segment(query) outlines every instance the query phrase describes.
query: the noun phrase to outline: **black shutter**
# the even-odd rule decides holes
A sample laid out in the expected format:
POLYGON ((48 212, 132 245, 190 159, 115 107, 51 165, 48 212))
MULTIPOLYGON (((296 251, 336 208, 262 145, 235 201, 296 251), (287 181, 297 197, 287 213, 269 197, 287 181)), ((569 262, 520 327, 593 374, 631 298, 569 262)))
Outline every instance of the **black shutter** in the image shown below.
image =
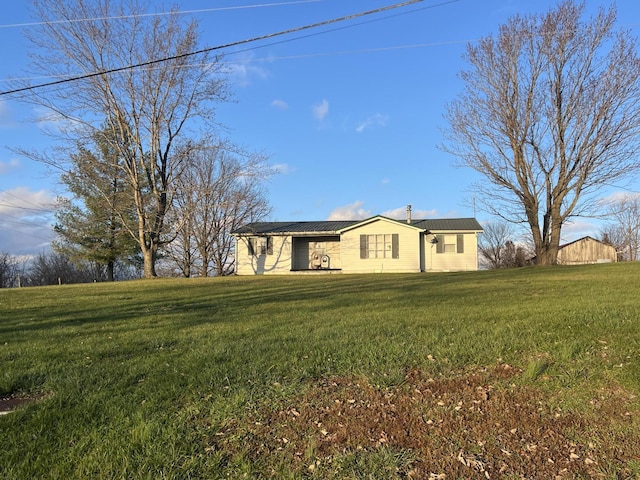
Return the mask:
POLYGON ((444 235, 436 235, 437 242, 436 247, 436 253, 444 253, 444 244, 445 238, 444 240, 444 235))
POLYGON ((462 234, 458 234, 457 237, 457 253, 464 253, 464 235, 462 234))
POLYGON ((248 255, 254 255, 254 240, 253 238, 249 238, 247 239, 248 255))
POLYGON ((367 257, 367 235, 360 235, 360 258, 362 259, 366 259, 367 257))
POLYGON ((392 258, 394 259, 398 259, 399 257, 399 234, 392 234, 392 258))
POLYGON ((273 238, 269 236, 267 238, 267 255, 273 255, 273 238))

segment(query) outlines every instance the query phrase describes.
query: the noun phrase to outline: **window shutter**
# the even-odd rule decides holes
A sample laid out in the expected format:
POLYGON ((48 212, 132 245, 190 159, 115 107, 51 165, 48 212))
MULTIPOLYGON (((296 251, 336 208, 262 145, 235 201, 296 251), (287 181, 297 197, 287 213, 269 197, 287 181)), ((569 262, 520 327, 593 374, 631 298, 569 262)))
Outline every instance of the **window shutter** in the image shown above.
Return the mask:
POLYGON ((436 253, 444 253, 444 244, 445 238, 444 240, 444 235, 436 235, 437 242, 436 247, 436 253))
POLYGON ((392 258, 394 259, 398 259, 399 257, 399 234, 392 234, 392 258))
POLYGON ((254 240, 253 238, 249 238, 247 239, 248 255, 254 255, 254 240))
POLYGON ((269 236, 267 238, 267 255, 273 255, 273 238, 269 236))
POLYGON ((360 258, 362 259, 366 259, 367 257, 367 236, 365 235, 360 235, 360 258))
POLYGON ((464 235, 462 234, 458 234, 457 237, 457 253, 464 253, 464 235))

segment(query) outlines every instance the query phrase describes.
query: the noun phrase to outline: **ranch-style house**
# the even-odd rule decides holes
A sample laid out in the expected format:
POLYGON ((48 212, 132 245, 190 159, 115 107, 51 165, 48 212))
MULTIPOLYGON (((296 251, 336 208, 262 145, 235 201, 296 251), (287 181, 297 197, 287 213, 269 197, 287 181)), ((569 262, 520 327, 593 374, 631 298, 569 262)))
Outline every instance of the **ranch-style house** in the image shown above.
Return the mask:
POLYGON ((378 215, 364 220, 283 222, 259 222, 247 224, 232 233, 236 239, 235 258, 235 274, 242 275, 309 273, 381 273, 465 271, 478 269, 477 235, 484 230, 475 218, 432 219, 412 220, 408 207, 406 222, 378 215))

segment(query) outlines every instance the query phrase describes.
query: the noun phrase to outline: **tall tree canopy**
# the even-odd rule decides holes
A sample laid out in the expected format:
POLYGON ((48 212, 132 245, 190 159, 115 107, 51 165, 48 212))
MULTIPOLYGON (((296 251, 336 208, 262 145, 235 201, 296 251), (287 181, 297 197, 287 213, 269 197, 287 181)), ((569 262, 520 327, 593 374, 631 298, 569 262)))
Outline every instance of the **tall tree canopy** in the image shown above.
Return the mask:
POLYGON ((470 67, 461 73, 465 88, 462 94, 448 106, 446 117, 449 124, 443 149, 457 157, 460 165, 472 168, 481 174, 483 181, 476 186, 476 199, 488 212, 510 221, 528 224, 532 237, 538 264, 556 264, 562 227, 570 217, 586 213, 594 203, 594 192, 639 170, 640 164, 637 157, 640 137, 640 69, 636 41, 627 32, 615 28, 616 13, 614 9, 600 10, 596 16, 584 22, 585 4, 565 1, 545 15, 515 16, 501 27, 496 37, 490 36, 468 46, 465 57, 470 67))
MULTIPOLYGON (((184 139, 213 118, 213 104, 225 97, 225 85, 216 74, 220 64, 205 53, 196 56, 186 55, 199 49, 197 27, 194 22, 187 22, 176 12, 164 15, 148 16, 152 4, 143 4, 137 0, 33 0, 34 12, 40 23, 30 31, 30 39, 34 47, 31 67, 35 72, 60 78, 82 74, 98 74, 55 87, 30 91, 26 99, 44 107, 66 126, 60 131, 74 147, 84 139, 94 136, 105 129, 104 138, 122 161, 122 168, 129 185, 137 221, 135 235, 144 259, 144 276, 156 276, 155 263, 159 248, 173 237, 165 220, 172 203, 176 180, 181 170, 181 164, 188 153, 184 139), (122 68, 140 64, 145 66, 133 68, 122 68)), ((49 156, 43 159, 60 167, 64 155, 49 156)))
POLYGON ((63 253, 73 260, 95 262, 98 267, 106 268, 106 279, 113 282, 116 263, 130 263, 139 252, 133 231, 135 227, 135 209, 130 189, 122 168, 122 161, 116 152, 105 139, 104 131, 96 135, 95 150, 88 145, 79 146, 78 152, 70 156, 72 165, 68 172, 61 176, 62 182, 73 195, 73 198, 59 198, 54 229, 59 239, 52 244, 58 253, 63 253))

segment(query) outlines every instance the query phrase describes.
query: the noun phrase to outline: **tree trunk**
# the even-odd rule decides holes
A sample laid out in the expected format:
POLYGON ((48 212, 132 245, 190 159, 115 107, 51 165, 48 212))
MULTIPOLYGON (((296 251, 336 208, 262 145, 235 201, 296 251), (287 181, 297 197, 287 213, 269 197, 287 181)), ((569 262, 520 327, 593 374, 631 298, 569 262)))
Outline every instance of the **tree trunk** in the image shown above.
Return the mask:
POLYGON ((112 282, 114 281, 114 262, 115 261, 111 260, 107 262, 107 281, 112 282))
POLYGON ((150 248, 145 248, 143 251, 144 268, 143 275, 144 278, 153 278, 158 276, 155 269, 155 265, 156 253, 152 247, 150 248))

